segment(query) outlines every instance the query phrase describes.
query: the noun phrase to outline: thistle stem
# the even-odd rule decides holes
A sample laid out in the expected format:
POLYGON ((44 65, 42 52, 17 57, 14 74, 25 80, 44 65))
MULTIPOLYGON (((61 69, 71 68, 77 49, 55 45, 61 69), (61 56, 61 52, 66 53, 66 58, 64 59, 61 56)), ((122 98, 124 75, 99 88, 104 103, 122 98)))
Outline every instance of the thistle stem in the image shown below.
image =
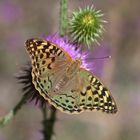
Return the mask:
POLYGON ((48 119, 47 115, 48 117, 48 110, 46 108, 42 108, 43 120, 42 125, 43 123, 43 131, 42 131, 44 138, 43 140, 51 140, 52 136, 54 133, 53 128, 54 130, 54 126, 56 119, 56 110, 52 105, 51 111, 50 109, 51 113, 50 111, 50 116, 48 119))
POLYGON ((68 0, 60 0, 60 21, 59 28, 60 36, 64 36, 66 27, 67 25, 67 10, 68 4, 68 0))
POLYGON ((20 109, 21 109, 22 105, 26 103, 27 97, 25 96, 24 95, 21 99, 13 109, 7 114, 3 117, 0 118, 0 128, 4 127, 17 113, 20 109))

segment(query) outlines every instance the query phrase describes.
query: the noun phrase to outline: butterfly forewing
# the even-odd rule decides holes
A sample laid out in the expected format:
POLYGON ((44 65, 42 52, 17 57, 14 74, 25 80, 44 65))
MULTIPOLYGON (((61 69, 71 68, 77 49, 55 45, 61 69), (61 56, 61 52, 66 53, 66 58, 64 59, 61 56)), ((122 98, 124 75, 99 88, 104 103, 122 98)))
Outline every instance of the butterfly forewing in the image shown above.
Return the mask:
POLYGON ((48 92, 52 87, 59 79, 66 69, 67 66, 71 60, 71 58, 67 55, 63 49, 49 41, 48 41, 41 39, 28 39, 25 43, 26 50, 27 50, 31 58, 32 64, 32 71, 33 83, 39 86, 36 86, 36 87, 38 91, 41 87, 43 90, 44 94, 48 94, 48 92))
POLYGON ((57 67, 61 67, 63 65, 67 63, 72 60, 71 59, 70 56, 66 54, 66 52, 61 48, 49 41, 41 39, 29 39, 25 42, 25 46, 31 58, 33 67, 34 68, 36 73, 40 74, 42 71, 42 73, 47 71, 52 72, 54 70, 58 70, 57 67), (44 69, 45 67, 45 71, 44 69))

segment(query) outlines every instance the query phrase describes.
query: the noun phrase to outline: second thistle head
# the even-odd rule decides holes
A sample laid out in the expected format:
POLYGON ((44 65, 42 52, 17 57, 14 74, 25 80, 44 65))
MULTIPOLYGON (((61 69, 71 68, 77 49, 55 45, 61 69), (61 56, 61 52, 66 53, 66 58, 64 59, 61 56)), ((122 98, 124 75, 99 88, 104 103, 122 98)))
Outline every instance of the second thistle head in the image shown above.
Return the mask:
POLYGON ((69 21, 69 28, 70 34, 74 42, 81 44, 87 45, 89 47, 92 43, 96 42, 98 45, 98 38, 100 38, 104 30, 102 23, 105 22, 105 21, 101 19, 103 15, 99 9, 97 12, 93 6, 89 7, 89 6, 83 9, 79 8, 79 10, 75 12, 73 12, 72 16, 69 21))

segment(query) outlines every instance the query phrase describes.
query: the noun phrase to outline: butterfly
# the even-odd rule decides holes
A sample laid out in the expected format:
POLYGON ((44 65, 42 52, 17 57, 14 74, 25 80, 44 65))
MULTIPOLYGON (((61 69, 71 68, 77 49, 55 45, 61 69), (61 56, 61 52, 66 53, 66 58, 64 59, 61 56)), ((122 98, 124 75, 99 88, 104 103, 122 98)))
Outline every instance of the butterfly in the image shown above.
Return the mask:
POLYGON ((32 65, 32 81, 35 87, 35 88, 44 99, 61 111, 65 113, 73 114, 77 114, 86 111, 90 111, 99 110, 103 112, 110 113, 117 113, 117 107, 113 97, 107 87, 102 83, 100 79, 96 77, 93 73, 81 67, 81 60, 77 58, 77 59, 73 60, 67 52, 61 47, 47 40, 37 38, 33 38, 29 39, 25 42, 25 47, 31 59, 32 65))

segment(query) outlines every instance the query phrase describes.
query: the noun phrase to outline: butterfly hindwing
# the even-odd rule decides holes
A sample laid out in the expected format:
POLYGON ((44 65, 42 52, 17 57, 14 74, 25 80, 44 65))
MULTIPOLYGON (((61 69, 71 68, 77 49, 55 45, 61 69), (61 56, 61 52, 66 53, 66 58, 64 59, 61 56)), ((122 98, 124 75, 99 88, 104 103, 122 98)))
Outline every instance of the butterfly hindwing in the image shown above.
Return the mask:
MULTIPOLYGON (((70 81, 69 84, 70 85, 68 89, 64 90, 60 90, 59 93, 60 94, 55 95, 51 97, 50 97, 46 94, 44 90, 45 90, 44 88, 40 87, 40 84, 38 82, 34 82, 35 87, 44 98, 45 99, 51 104, 63 112, 71 114, 77 114, 83 111, 82 110, 82 109, 79 108, 76 103, 76 99, 73 93, 70 89, 71 88, 73 88, 74 89, 72 84, 71 83, 70 81)), ((36 81, 36 77, 34 74, 33 80, 36 81)))
POLYGON ((82 87, 83 87, 79 94, 79 104, 80 108, 84 109, 85 110, 100 110, 107 113, 116 113, 117 111, 116 103, 115 102, 110 92, 106 87, 101 81, 101 80, 94 75, 90 72, 82 68, 80 68, 80 78, 82 82, 82 87))

